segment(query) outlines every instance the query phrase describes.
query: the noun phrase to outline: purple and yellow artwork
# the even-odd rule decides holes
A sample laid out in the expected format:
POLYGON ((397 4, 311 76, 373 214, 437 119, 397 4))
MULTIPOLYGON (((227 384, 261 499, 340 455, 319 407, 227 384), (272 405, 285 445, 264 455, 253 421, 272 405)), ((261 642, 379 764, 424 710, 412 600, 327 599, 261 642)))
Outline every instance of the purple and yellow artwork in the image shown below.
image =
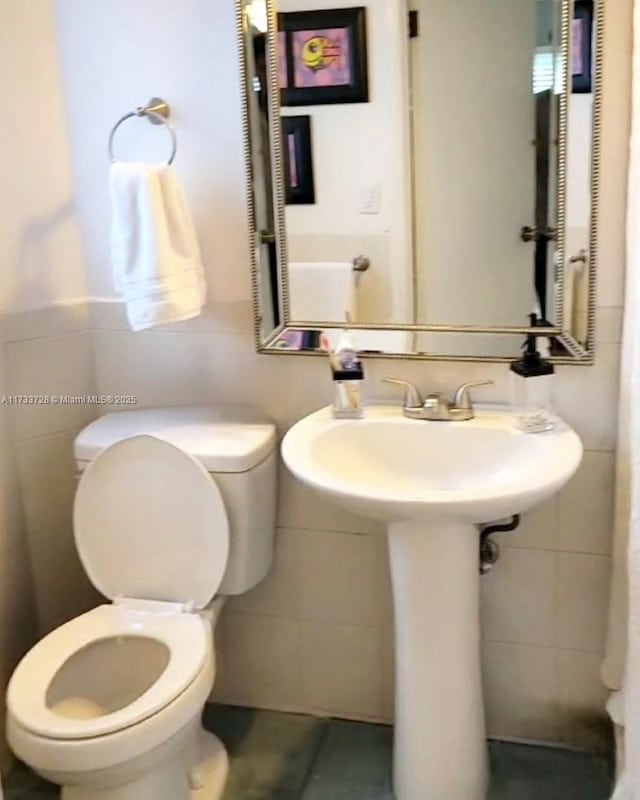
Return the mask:
POLYGON ((571 26, 571 41, 570 64, 572 79, 572 93, 591 93, 593 89, 592 59, 593 47, 593 19, 594 5, 593 0, 574 0, 573 15, 571 26))
POLYGON ((350 43, 348 27, 328 29, 295 31, 292 35, 293 67, 294 86, 298 88, 307 88, 351 85, 352 79, 350 61, 350 43))
POLYGON ((366 7, 283 13, 278 15, 279 34, 278 41, 278 68, 281 93, 281 105, 286 106, 297 106, 340 103, 357 103, 369 101, 367 60, 366 7))
POLYGON ((288 160, 289 174, 289 185, 291 189, 296 189, 299 187, 298 172, 298 157, 296 143, 296 134, 292 132, 287 135, 288 160))
POLYGON ((580 18, 572 19, 572 46, 571 61, 572 75, 580 75, 585 71, 584 58, 584 43, 585 27, 584 20, 580 18))
POLYGON ((284 148, 285 188, 286 203, 290 205, 297 204, 305 204, 310 205, 315 203, 315 194, 311 134, 311 119, 309 115, 300 116, 285 115, 282 119, 282 128, 284 148))
POLYGON ((281 30, 278 34, 278 64, 279 84, 280 88, 285 89, 288 85, 288 73, 287 50, 287 34, 281 30))

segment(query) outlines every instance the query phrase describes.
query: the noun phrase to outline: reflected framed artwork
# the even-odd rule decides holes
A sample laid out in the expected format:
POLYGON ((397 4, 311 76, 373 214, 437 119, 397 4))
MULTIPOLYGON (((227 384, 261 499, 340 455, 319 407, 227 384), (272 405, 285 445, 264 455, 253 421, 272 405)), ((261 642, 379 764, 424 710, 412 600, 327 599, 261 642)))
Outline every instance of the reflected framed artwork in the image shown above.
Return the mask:
POLYGON ((366 9, 362 7, 285 13, 278 14, 279 40, 279 69, 282 106, 369 102, 367 59, 366 9))
POLYGON ((278 77, 280 90, 285 90, 288 86, 287 46, 287 37, 285 32, 279 30, 278 37, 278 77))
POLYGON ((307 116, 283 116, 282 121, 282 135, 285 172, 285 196, 287 205, 308 205, 315 204, 315 193, 311 136, 311 118, 307 116))
POLYGON ((574 7, 574 14, 571 31, 571 59, 572 93, 592 93, 592 48, 593 26, 593 0, 576 0, 574 7))

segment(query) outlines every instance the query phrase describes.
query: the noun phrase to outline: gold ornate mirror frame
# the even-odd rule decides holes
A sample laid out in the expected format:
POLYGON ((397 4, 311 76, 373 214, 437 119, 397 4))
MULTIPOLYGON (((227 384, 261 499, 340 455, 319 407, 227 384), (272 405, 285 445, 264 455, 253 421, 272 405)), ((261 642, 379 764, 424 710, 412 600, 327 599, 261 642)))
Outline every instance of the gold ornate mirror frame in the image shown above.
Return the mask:
MULTIPOLYGON (((275 244, 278 266, 278 298, 281 321, 266 337, 263 333, 258 249, 265 240, 265 232, 257 230, 254 191, 254 172, 249 98, 254 77, 250 72, 247 51, 250 36, 247 9, 250 0, 236 0, 237 31, 242 89, 242 102, 254 326, 256 350, 261 353, 284 355, 323 355, 322 351, 279 349, 274 344, 287 329, 314 330, 321 328, 346 328, 348 323, 291 320, 290 314, 285 217, 285 193, 284 170, 281 145, 280 108, 277 55, 277 17, 276 0, 265 0, 267 26, 266 77, 268 93, 270 149, 273 183, 274 231, 267 234, 275 244)), ((556 338, 563 346, 567 355, 550 357, 555 363, 593 365, 595 353, 596 286, 598 259, 598 205, 600 178, 601 123, 603 78, 604 0, 594 0, 594 21, 596 32, 593 57, 594 85, 591 178, 591 213, 589 238, 587 336, 583 346, 564 325, 564 269, 560 270, 558 294, 555 303, 557 326, 535 328, 538 335, 556 338)), ((569 91, 565 88, 560 101, 558 156, 558 262, 564 266, 566 260, 565 238, 569 91)), ((477 334, 512 334, 521 336, 532 331, 527 327, 500 326, 349 323, 349 329, 477 334)), ((450 361, 506 362, 512 359, 504 356, 449 355, 420 353, 363 353, 364 357, 450 361)), ((565 87, 571 87, 571 70, 570 47, 573 0, 562 0, 561 48, 565 87)))

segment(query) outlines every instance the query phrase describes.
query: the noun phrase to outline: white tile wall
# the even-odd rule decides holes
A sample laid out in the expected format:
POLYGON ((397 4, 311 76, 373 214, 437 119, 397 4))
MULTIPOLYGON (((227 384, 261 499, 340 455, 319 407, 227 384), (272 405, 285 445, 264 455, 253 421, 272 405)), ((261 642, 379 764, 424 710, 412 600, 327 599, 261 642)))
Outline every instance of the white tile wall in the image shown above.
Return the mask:
POLYGON ((561 416, 568 420, 582 439, 584 447, 588 450, 612 452, 615 448, 617 431, 617 412, 620 345, 612 343, 597 343, 597 354, 595 366, 579 369, 569 366, 559 367, 557 371, 556 392, 556 406, 561 416))
POLYGON ((58 530, 70 524, 73 499, 75 488, 75 466, 73 458, 72 445, 77 431, 73 430, 31 438, 18 440, 17 447, 19 471, 27 525, 30 533, 39 534, 45 530, 58 530))
POLYGON ((602 709, 607 699, 608 693, 601 680, 600 671, 602 659, 600 653, 566 650, 557 650, 557 659, 558 701, 562 727, 560 734, 562 739, 575 746, 592 749, 594 745, 601 746, 602 720, 602 709))
POLYGON ((160 331, 144 331, 139 333, 106 331, 96 331, 94 337, 96 388, 99 395, 135 395, 140 406, 158 405, 158 397, 164 405, 188 405, 196 403, 206 396, 208 356, 211 346, 207 336, 199 333, 183 333, 160 331))
POLYGON ((222 621, 222 634, 219 638, 222 668, 215 687, 216 694, 227 701, 252 706, 294 710, 303 707, 300 654, 300 626, 297 620, 285 617, 237 614, 228 610, 222 621))
POLYGON ((381 594, 379 590, 381 580, 376 578, 381 572, 379 539, 375 537, 364 535, 352 535, 329 532, 324 533, 308 532, 299 538, 298 564, 300 580, 299 615, 304 619, 336 624, 347 624, 357 626, 376 626, 381 618, 381 594))
POLYGON ((233 610, 243 613, 282 617, 290 616, 290 609, 297 604, 300 582, 297 557, 300 549, 300 531, 287 528, 278 528, 276 536, 274 560, 271 572, 258 586, 246 594, 235 597, 229 602, 233 604, 233 610))
POLYGON ((529 511, 522 515, 519 527, 513 532, 496 534, 494 538, 502 547, 555 550, 557 537, 557 496, 543 504, 529 511))
POLYGON ((496 737, 558 740, 561 734, 556 657, 555 649, 516 644, 498 643, 486 643, 483 652, 486 715, 488 730, 496 737))
MULTIPOLYGON (((13 669, 23 654, 34 642, 36 635, 36 621, 32 598, 31 570, 23 540, 12 546, 5 547, 0 543, 0 714, 0 723, 4 732, 5 708, 4 693, 13 669)), ((4 773, 12 761, 4 740, 4 735, 0 735, 0 770, 4 773)), ((3 538, 7 528, 2 528, 3 538)))
MULTIPOLYGON (((9 410, 6 405, 0 404, 0 772, 6 771, 12 762, 4 737, 5 706, 4 691, 11 673, 19 659, 36 639, 36 618, 33 600, 32 573, 26 548, 25 527, 20 498, 19 478, 17 474, 15 450, 11 435, 9 410)), ((5 357, 0 350, 0 385, 6 388, 5 357)))
POLYGON ((395 691, 395 673, 394 650, 394 633, 393 626, 389 625, 384 627, 382 631, 382 665, 381 669, 382 679, 382 718, 388 721, 392 721, 394 717, 395 691))
POLYGON ((604 647, 606 628, 611 566, 609 557, 574 553, 558 553, 556 631, 556 643, 557 647, 601 653, 604 647))
POLYGON ((381 589, 384 573, 385 544, 381 537, 325 531, 280 528, 278 532, 275 568, 270 576, 253 591, 232 601, 234 611, 287 616, 292 606, 296 608, 296 618, 321 622, 376 626, 381 618, 382 604, 388 599, 381 589))
MULTIPOLYGON (((0 631, 2 635, 0 666, 0 722, 4 729, 4 688, 16 663, 35 638, 99 602, 99 597, 87 581, 78 559, 72 539, 71 510, 75 487, 72 442, 76 432, 97 415, 93 405, 37 402, 7 404, 0 404, 0 491, 2 512, 0 516, 0 631)), ((2 396, 51 396, 55 395, 84 396, 95 393, 92 340, 89 330, 89 305, 81 303, 6 315, 2 319, 3 336, 1 374, 2 396)), ((6 770, 10 756, 0 735, 0 771, 6 770)))
POLYGON ((47 528, 38 533, 28 531, 28 540, 32 572, 35 589, 35 600, 40 633, 43 635, 72 618, 94 607, 103 601, 86 576, 78 557, 73 538, 71 526, 68 522, 62 529, 47 528))
MULTIPOLYGON (((604 694, 597 670, 603 647, 609 575, 620 309, 601 308, 598 361, 593 368, 561 368, 557 377, 559 406, 566 419, 578 429, 588 449, 578 474, 557 498, 524 515, 519 531, 498 536, 503 556, 494 571, 483 579, 485 690, 489 728, 494 735, 577 741, 587 735, 593 715, 602 714, 604 694)), ((392 609, 385 541, 380 525, 328 504, 281 469, 279 492, 277 553, 273 573, 254 591, 230 602, 218 632, 220 654, 216 696, 229 702, 342 715, 362 719, 391 719, 393 711, 392 609)), ((131 335, 119 304, 98 304, 81 310, 31 312, 25 321, 14 313, 5 324, 8 393, 136 394, 140 405, 254 402, 277 421, 282 432, 301 416, 328 401, 330 390, 326 366, 320 359, 262 356, 254 352, 247 303, 216 304, 200 319, 173 328, 131 335), (89 318, 94 331, 74 329, 89 318)), ((40 629, 43 633, 100 600, 79 566, 72 539, 71 512, 74 489, 73 437, 85 423, 110 407, 79 406, 11 409, 40 629)), ((385 373, 409 377, 427 389, 449 389, 464 378, 489 376, 497 380, 487 399, 500 399, 506 392, 506 369, 498 365, 374 361, 367 362, 369 397, 397 400, 380 381, 385 373)))
POLYGON ((91 306, 84 302, 72 302, 38 309, 22 311, 11 311, 4 314, 2 320, 3 341, 6 343, 61 336, 72 333, 86 333, 90 328, 90 318, 91 306))
POLYGON ((293 478, 281 463, 279 480, 278 522, 283 527, 363 533, 381 532, 381 526, 374 521, 365 519, 340 508, 328 504, 316 493, 293 478))
MULTIPOLYGON (((585 714, 602 713, 604 695, 596 667, 602 653, 608 590, 619 339, 619 309, 599 310, 603 325, 595 368, 561 368, 557 377, 560 412, 578 429, 588 450, 577 476, 557 498, 525 515, 517 533, 499 535, 503 559, 483 583, 486 702, 490 732, 496 735, 575 740, 584 734, 585 714), (576 682, 568 679, 575 664, 576 682)), ((216 695, 226 701, 371 719, 390 719, 393 709, 392 614, 385 544, 380 525, 328 504, 281 469, 278 508, 278 545, 275 570, 262 586, 229 604, 219 634, 221 656, 216 695)), ((9 393, 136 394, 140 405, 254 402, 285 429, 299 417, 328 401, 330 390, 326 366, 320 359, 260 356, 254 352, 247 303, 217 304, 202 318, 175 328, 134 335, 127 331, 120 304, 92 304, 90 312, 94 333, 69 329, 87 314, 30 316, 28 325, 13 314, 10 328, 19 338, 6 342, 9 393), (45 335, 26 339, 29 329, 45 335)), ((76 406, 60 409, 11 409, 40 625, 42 633, 98 601, 76 558, 71 535, 71 505, 74 491, 72 441, 78 429, 97 414, 113 409, 76 406)), ((397 400, 380 381, 386 373, 411 378, 427 389, 450 389, 463 379, 488 376, 497 380, 487 399, 501 399, 506 393, 506 368, 498 365, 374 361, 367 362, 369 396, 397 400)))
POLYGON ((543 550, 514 549, 503 547, 499 564, 482 580, 483 598, 483 631, 486 641, 539 645, 552 647, 555 642, 556 588, 556 555, 553 551, 543 550))
POLYGON ((93 418, 93 407, 81 404, 56 402, 56 396, 82 397, 91 393, 93 384, 93 368, 91 339, 89 333, 85 331, 66 335, 9 342, 6 347, 8 385, 12 395, 28 396, 39 401, 10 406, 15 436, 20 439, 46 434, 50 432, 82 427, 93 418), (52 398, 53 402, 41 402, 52 398))
MULTIPOLYGON (((619 343, 616 309, 607 309, 598 358, 595 368, 561 368, 557 377, 559 405, 567 420, 579 430, 588 449, 578 475, 557 498, 524 515, 519 531, 499 536, 503 557, 493 572, 483 579, 483 613, 487 715, 492 735, 575 740, 582 716, 567 693, 567 665, 573 653, 581 675, 579 703, 603 713, 602 691, 592 664, 601 657, 607 605, 619 343)), ((328 504, 281 469, 278 507, 278 541, 274 571, 263 584, 245 596, 230 600, 221 630, 221 670, 215 696, 228 702, 338 714, 363 719, 391 719, 393 711, 392 608, 385 543, 380 525, 328 504)), ((224 315, 220 304, 206 319, 182 324, 183 332, 143 334, 146 341, 129 348, 133 335, 124 332, 113 305, 105 328, 95 332, 98 391, 139 393, 143 403, 176 403, 184 391, 191 402, 254 402, 274 419, 282 432, 303 415, 328 401, 330 390, 326 366, 321 359, 255 355, 248 316, 236 305, 224 315), (172 359, 160 352, 165 341, 171 342, 172 359)), ((502 399, 507 391, 507 374, 503 365, 371 361, 367 362, 369 398, 398 399, 380 380, 385 374, 404 375, 426 388, 448 390, 466 378, 492 377, 496 381, 486 399, 502 399)))
POLYGON ((305 708, 339 716, 380 719, 382 715, 383 693, 383 678, 380 666, 382 662, 382 633, 381 628, 306 621, 300 621, 300 652, 302 700, 305 708))
POLYGON ((557 503, 558 512, 557 519, 558 549, 572 552, 608 555, 611 551, 611 524, 613 510, 614 455, 610 452, 587 451, 575 477, 559 495, 557 503))
MULTIPOLYGON (((12 424, 25 525, 25 540, 34 581, 33 593, 39 630, 42 634, 96 604, 101 599, 87 580, 76 553, 72 532, 72 506, 76 483, 72 445, 75 435, 97 415, 97 407, 90 402, 75 402, 70 404, 38 402, 8 406, 12 424)), ((44 398, 61 395, 85 398, 95 394, 93 340, 89 328, 91 310, 88 304, 81 303, 9 315, 3 317, 4 351, 7 363, 6 395, 38 395, 44 398)))

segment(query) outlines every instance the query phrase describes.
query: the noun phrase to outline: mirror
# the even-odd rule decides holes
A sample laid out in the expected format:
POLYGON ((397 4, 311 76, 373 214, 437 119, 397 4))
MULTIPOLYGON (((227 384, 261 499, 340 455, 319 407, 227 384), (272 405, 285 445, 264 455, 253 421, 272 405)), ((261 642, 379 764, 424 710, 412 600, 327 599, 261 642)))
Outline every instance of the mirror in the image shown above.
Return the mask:
POLYGON ((259 350, 318 351, 333 346, 342 326, 354 328, 359 349, 365 353, 444 358, 504 360, 518 354, 525 331, 535 324, 550 355, 560 361, 592 362, 596 252, 593 199, 597 196, 598 113, 602 2, 587 0, 464 0, 365 0, 355 8, 350 0, 237 0, 245 82, 247 165, 249 178, 256 330, 259 350))

